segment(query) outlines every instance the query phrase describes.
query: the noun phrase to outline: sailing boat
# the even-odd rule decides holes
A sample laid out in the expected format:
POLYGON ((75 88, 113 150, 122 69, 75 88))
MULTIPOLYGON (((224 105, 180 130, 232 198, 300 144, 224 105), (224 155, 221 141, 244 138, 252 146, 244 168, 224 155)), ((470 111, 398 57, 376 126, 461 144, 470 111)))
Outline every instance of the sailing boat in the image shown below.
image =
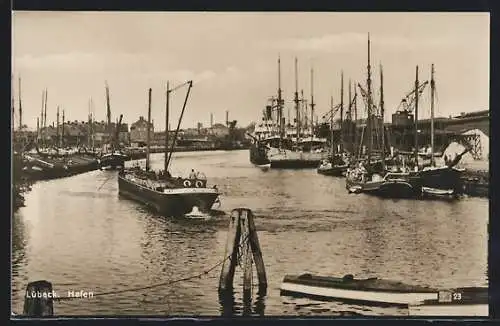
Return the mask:
POLYGON ((331 111, 330 115, 331 141, 330 139, 331 147, 331 156, 328 160, 324 160, 318 168, 317 172, 324 175, 335 176, 343 176, 347 171, 349 165, 347 156, 344 151, 343 144, 343 96, 343 72, 341 75, 341 101, 340 105, 335 108, 333 106, 333 96, 331 99, 331 111), (336 154, 334 150, 333 125, 333 119, 335 114, 340 108, 340 122, 341 128, 340 132, 341 136, 340 152, 336 154))
MULTIPOLYGON (((413 197, 417 191, 410 180, 410 174, 401 172, 387 172, 385 165, 385 136, 382 128, 383 135, 382 139, 381 154, 381 167, 380 171, 375 172, 376 168, 371 159, 372 157, 373 137, 372 133, 373 129, 373 118, 375 115, 372 111, 375 107, 373 104, 371 78, 370 51, 370 39, 368 35, 368 49, 367 82, 366 101, 368 114, 367 121, 368 147, 366 168, 361 161, 358 166, 353 169, 348 169, 346 176, 346 189, 352 193, 360 193, 358 192, 368 193, 384 197, 399 198, 413 197)), ((381 85, 380 96, 380 107, 382 119, 381 123, 383 127, 384 113, 383 84, 383 76, 382 67, 380 67, 381 85)))
POLYGON ((216 186, 208 187, 206 176, 202 173, 194 174, 193 172, 188 178, 172 177, 169 171, 169 164, 171 161, 174 145, 176 140, 187 101, 193 81, 189 81, 170 90, 167 82, 166 107, 166 129, 164 170, 157 172, 150 170, 150 138, 151 116, 151 97, 152 91, 150 87, 148 94, 148 114, 146 160, 146 165, 145 170, 138 167, 120 170, 118 178, 119 194, 123 195, 142 203, 152 208, 162 215, 167 216, 181 216, 191 212, 197 212, 207 213, 218 199, 219 192, 216 186), (170 93, 180 87, 188 84, 188 89, 172 144, 169 151, 167 152, 169 140, 168 122, 169 118, 169 101, 170 93))
MULTIPOLYGON (((434 150, 434 97, 435 91, 434 68, 434 64, 432 64, 431 69, 431 166, 420 169, 417 174, 420 180, 422 187, 422 195, 425 197, 443 197, 454 196, 462 192, 462 186, 461 177, 465 169, 459 169, 455 167, 463 156, 470 150, 467 148, 461 153, 456 156, 451 162, 445 162, 445 165, 437 167, 435 163, 434 150)), ((415 121, 417 121, 417 111, 415 114, 415 121)), ((415 155, 417 160, 419 155, 415 155)), ((418 145, 416 138, 416 145, 418 145)))
POLYGON ((127 158, 128 157, 117 149, 119 131, 123 115, 120 115, 119 121, 116 125, 115 135, 112 135, 111 126, 111 114, 109 92, 109 88, 107 82, 105 86, 106 92, 107 116, 107 131, 110 138, 110 144, 109 151, 103 151, 99 159, 99 165, 102 170, 113 170, 120 169, 124 167, 124 163, 127 158))

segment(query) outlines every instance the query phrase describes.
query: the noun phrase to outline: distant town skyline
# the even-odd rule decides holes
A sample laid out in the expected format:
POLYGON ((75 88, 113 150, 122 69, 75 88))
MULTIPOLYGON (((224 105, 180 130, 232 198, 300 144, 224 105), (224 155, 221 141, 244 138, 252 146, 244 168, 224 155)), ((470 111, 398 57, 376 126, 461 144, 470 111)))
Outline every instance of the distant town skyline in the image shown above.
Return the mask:
MULTIPOLYGON (((374 86, 374 98, 378 103, 379 85, 379 64, 383 65, 386 120, 394 113, 402 97, 413 89, 415 75, 415 65, 419 65, 420 81, 429 80, 431 63, 435 65, 437 90, 436 116, 457 115, 464 112, 489 109, 489 13, 483 13, 284 13, 92 12, 18 12, 13 12, 13 84, 16 123, 18 118, 18 77, 22 83, 23 123, 34 129, 42 104, 42 90, 48 89, 47 123, 56 121, 56 106, 65 110, 66 120, 87 120, 89 98, 93 100, 96 121, 106 120, 105 82, 109 83, 112 121, 122 114, 129 125, 147 114, 147 88, 153 88, 152 115, 156 130, 165 129, 165 85, 168 79, 172 87, 191 78, 194 83, 183 120, 182 128, 195 128, 198 121, 209 127, 211 112, 215 123, 224 123, 229 110, 229 120, 236 120, 241 128, 260 118, 268 98, 277 94, 277 58, 281 58, 282 85, 286 118, 290 108, 293 119, 294 57, 298 58, 299 90, 303 89, 306 98, 310 99, 310 68, 314 67, 314 94, 317 115, 321 116, 328 111, 331 95, 336 103, 340 103, 340 73, 344 72, 344 102, 347 102, 349 79, 364 84, 366 80, 367 53, 366 49, 368 32, 371 39, 372 78, 374 86)), ((172 94, 170 124, 175 127, 181 109, 186 87, 172 94)), ((429 95, 426 91, 422 99, 418 117, 429 118, 429 95)))

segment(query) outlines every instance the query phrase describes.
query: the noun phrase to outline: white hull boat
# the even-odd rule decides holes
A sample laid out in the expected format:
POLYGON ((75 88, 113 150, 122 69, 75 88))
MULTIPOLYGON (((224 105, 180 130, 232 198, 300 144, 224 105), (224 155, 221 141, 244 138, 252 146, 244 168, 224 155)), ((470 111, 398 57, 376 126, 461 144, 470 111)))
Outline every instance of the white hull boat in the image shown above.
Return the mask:
POLYGON ((347 275, 342 278, 332 277, 314 276, 310 274, 303 274, 299 276, 286 275, 282 283, 280 289, 282 295, 300 296, 320 299, 321 300, 336 300, 374 305, 391 306, 407 306, 411 304, 417 304, 429 300, 436 300, 438 297, 438 290, 430 288, 403 284, 403 283, 375 278, 363 279, 354 279, 351 275, 347 275))

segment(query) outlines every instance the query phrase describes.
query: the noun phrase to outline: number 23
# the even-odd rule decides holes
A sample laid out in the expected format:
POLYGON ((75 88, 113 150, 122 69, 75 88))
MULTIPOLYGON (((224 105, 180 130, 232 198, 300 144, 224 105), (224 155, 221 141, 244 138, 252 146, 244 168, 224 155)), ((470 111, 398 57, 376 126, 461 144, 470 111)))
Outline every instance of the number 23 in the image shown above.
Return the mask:
POLYGON ((453 293, 453 300, 461 300, 461 297, 462 299, 461 293, 453 293))

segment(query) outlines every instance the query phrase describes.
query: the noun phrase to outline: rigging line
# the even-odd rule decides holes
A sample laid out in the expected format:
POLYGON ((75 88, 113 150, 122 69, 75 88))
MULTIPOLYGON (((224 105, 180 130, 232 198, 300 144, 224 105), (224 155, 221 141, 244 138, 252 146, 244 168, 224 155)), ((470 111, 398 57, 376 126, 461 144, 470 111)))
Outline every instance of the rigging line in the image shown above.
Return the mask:
MULTIPOLYGON (((121 290, 98 293, 94 294, 93 297, 119 294, 129 292, 134 292, 144 290, 152 289, 158 287, 170 285, 184 281, 188 281, 193 279, 200 278, 203 276, 208 274, 215 269, 220 266, 226 261, 232 259, 232 254, 227 256, 214 265, 210 268, 200 273, 190 276, 174 280, 168 281, 147 286, 125 289, 121 290)), ((67 301, 77 299, 83 299, 80 297, 72 297, 61 297, 53 298, 53 301, 67 301)), ((238 245, 238 249, 242 249, 243 246, 249 238, 251 234, 249 234, 241 241, 243 242, 238 245)))

